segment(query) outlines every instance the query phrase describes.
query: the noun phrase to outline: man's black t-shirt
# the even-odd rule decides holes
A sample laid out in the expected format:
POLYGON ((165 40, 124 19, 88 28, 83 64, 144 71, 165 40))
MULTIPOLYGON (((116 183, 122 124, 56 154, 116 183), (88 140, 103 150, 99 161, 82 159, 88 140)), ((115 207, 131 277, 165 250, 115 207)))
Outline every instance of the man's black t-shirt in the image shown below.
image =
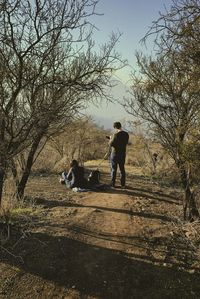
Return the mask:
POLYGON ((125 156, 126 152, 126 147, 128 143, 129 139, 129 134, 126 132, 122 130, 123 131, 119 131, 113 135, 113 137, 110 142, 111 150, 111 152, 116 154, 118 156, 125 156))

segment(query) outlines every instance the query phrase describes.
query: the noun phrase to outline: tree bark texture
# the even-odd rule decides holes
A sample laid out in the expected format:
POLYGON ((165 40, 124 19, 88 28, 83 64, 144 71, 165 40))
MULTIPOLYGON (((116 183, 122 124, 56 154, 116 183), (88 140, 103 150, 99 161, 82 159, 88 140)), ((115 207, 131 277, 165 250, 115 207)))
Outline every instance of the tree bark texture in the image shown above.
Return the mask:
POLYGON ((17 190, 17 195, 18 199, 19 199, 23 198, 26 185, 29 178, 30 174, 34 159, 36 151, 37 151, 39 144, 41 140, 41 139, 40 135, 32 144, 31 148, 29 152, 25 167, 21 178, 18 185, 17 190))
POLYGON ((178 167, 179 169, 181 180, 182 185, 184 189, 185 195, 183 201, 183 212, 184 220, 188 220, 192 222, 193 221, 199 218, 199 211, 198 211, 195 199, 195 197, 190 187, 189 176, 188 178, 187 172, 184 165, 180 162, 178 167))

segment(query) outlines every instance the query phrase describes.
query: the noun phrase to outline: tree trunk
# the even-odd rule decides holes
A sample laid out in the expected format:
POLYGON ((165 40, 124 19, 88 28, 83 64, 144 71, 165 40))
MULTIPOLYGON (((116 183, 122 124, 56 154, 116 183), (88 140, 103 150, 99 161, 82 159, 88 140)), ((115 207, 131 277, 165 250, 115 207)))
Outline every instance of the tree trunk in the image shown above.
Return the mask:
POLYGON ((18 187, 19 183, 18 174, 16 165, 13 159, 11 162, 11 169, 12 173, 15 183, 16 189, 18 187))
POLYGON ((187 172, 184 165, 181 163, 179 163, 179 168, 182 186, 183 186, 185 192, 185 196, 183 200, 183 212, 184 220, 188 220, 192 222, 193 221, 199 218, 199 214, 196 203, 194 195, 190 188, 189 175, 188 177, 187 172))
POLYGON ((4 169, 0 167, 0 206, 1 208, 2 199, 3 191, 3 187, 5 174, 5 170, 4 169))
POLYGON ((38 136, 38 138, 33 142, 27 158, 26 164, 21 178, 17 187, 17 195, 18 199, 21 199, 24 195, 25 188, 30 175, 31 170, 33 163, 35 154, 38 148, 38 146, 41 140, 42 136, 38 136))

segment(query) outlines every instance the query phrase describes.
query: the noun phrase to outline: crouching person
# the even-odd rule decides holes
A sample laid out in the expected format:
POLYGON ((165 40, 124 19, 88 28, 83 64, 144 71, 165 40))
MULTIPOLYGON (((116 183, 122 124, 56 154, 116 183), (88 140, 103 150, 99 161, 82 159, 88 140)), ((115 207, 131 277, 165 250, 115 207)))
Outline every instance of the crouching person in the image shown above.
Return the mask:
POLYGON ((61 175, 62 178, 61 178, 60 182, 66 184, 67 187, 71 189, 76 188, 87 189, 88 187, 88 181, 85 179, 84 174, 84 168, 80 166, 79 165, 77 160, 72 160, 70 163, 70 168, 68 173, 64 172, 61 175))

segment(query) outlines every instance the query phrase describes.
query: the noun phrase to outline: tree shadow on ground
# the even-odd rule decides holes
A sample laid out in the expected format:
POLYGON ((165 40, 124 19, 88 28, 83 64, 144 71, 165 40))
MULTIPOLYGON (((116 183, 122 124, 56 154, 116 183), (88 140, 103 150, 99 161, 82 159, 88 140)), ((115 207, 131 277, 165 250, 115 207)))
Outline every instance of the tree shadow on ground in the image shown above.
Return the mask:
MULTIPOLYGON (((67 290, 72 288, 77 290, 80 296, 75 298, 89 298, 85 296, 94 296, 95 298, 112 299, 126 299, 143 298, 147 299, 174 298, 188 299, 197 298, 200 291, 200 277, 196 274, 191 274, 162 266, 160 266, 137 259, 138 256, 120 251, 96 246, 61 236, 52 236, 42 233, 33 233, 19 242, 13 248, 11 243, 9 250, 13 252, 11 256, 5 251, 1 251, 1 261, 12 266, 14 266, 21 270, 22 281, 31 274, 54 283, 58 286, 62 286, 67 294, 67 290), (17 259, 14 255, 22 257, 17 259)), ((10 298, 26 298, 24 297, 12 297, 12 291, 15 287, 14 282, 10 290, 10 298)), ((45 294, 41 293, 39 298, 46 298, 45 294)), ((38 298, 33 292, 32 299, 38 298)), ((44 286, 42 292, 46 291, 44 286)), ((20 238, 16 234, 15 238, 20 238)), ((54 298, 52 294, 50 298, 54 298)))
MULTIPOLYGON (((156 191, 156 188, 158 188, 159 182, 152 182, 150 178, 149 177, 147 178, 141 175, 133 175, 127 174, 127 185, 126 190, 130 191, 134 191, 136 196, 147 196, 152 199, 159 199, 165 201, 169 203, 177 203, 177 205, 179 200, 180 200, 177 196, 173 196, 170 194, 165 193, 156 191), (145 186, 145 188, 142 186, 140 187, 141 184, 145 186), (152 191, 153 187, 155 190, 152 191)), ((109 174, 104 172, 103 174, 102 172, 103 181, 102 179, 103 182, 108 184, 110 180, 110 178, 109 174)), ((172 188, 173 191, 174 189, 174 193, 178 194, 180 197, 180 192, 181 191, 177 192, 177 187, 176 189, 172 188)), ((116 188, 117 192, 121 192, 119 188, 116 188)))
POLYGON ((85 243, 98 245, 106 249, 114 249, 118 248, 118 251, 122 253, 124 252, 127 257, 143 260, 145 262, 151 262, 155 264, 165 264, 171 267, 181 267, 185 269, 192 269, 198 259, 195 250, 195 248, 182 237, 175 235, 171 237, 162 236, 155 236, 151 234, 147 235, 132 235, 130 232, 118 234, 110 232, 106 232, 91 228, 93 227, 88 228, 83 225, 76 223, 53 223, 50 221, 46 221, 45 226, 45 231, 54 231, 65 232, 71 239, 75 239, 78 241, 84 240, 85 243), (126 249, 132 250, 126 253, 126 249))
POLYGON ((135 188, 130 186, 126 186, 126 189, 120 189, 120 187, 117 187, 112 189, 108 189, 109 194, 110 193, 119 194, 126 194, 132 196, 142 197, 150 199, 158 200, 158 201, 167 203, 171 204, 180 205, 179 199, 176 198, 167 194, 158 192, 156 191, 151 191, 147 189, 139 188, 135 188))
POLYGON ((63 201, 55 200, 49 200, 42 198, 36 198, 35 200, 35 204, 39 204, 43 206, 43 208, 50 208, 62 206, 65 207, 84 208, 88 208, 99 209, 105 211, 120 213, 125 214, 132 216, 136 216, 151 219, 157 219, 168 222, 177 221, 177 219, 170 217, 166 215, 159 214, 142 211, 134 211, 131 209, 126 209, 114 208, 100 205, 92 205, 88 204, 76 203, 72 201, 62 200, 63 201))

